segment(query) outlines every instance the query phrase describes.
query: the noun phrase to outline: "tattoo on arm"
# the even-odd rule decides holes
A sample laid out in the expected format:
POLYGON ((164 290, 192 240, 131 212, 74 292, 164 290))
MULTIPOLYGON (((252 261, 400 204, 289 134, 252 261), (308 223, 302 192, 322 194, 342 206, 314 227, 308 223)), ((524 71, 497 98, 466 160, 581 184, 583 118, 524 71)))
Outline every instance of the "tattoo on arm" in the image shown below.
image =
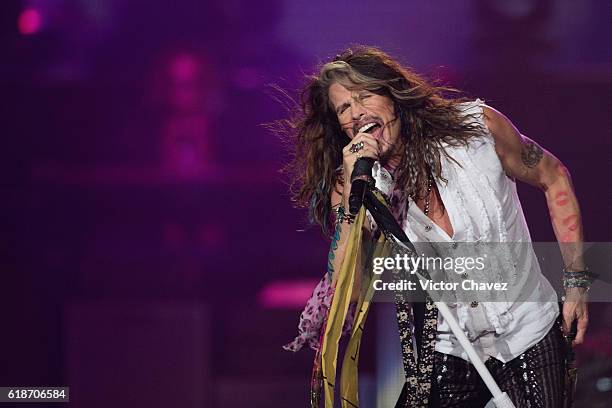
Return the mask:
POLYGON ((534 168, 539 163, 543 156, 543 149, 539 145, 534 142, 530 140, 526 140, 522 148, 521 155, 522 161, 524 165, 530 168, 534 168))
POLYGON ((336 224, 335 232, 333 234, 329 252, 328 257, 327 272, 329 281, 331 282, 334 270, 333 261, 335 258, 335 251, 338 247, 338 242, 340 237, 342 224, 340 219, 336 224))

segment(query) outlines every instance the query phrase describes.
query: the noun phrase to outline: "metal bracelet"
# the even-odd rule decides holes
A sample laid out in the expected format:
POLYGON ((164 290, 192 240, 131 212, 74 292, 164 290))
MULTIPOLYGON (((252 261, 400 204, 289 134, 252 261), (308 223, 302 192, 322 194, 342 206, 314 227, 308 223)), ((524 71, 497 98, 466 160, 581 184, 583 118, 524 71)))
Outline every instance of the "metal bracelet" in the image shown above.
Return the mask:
POLYGON ((574 288, 572 287, 586 288, 588 289, 591 285, 594 279, 595 274, 590 273, 589 268, 585 268, 584 270, 574 271, 568 271, 565 266, 563 269, 563 284, 564 288, 574 288))
POLYGON ((568 270, 568 267, 564 267, 563 269, 563 273, 566 274, 590 274, 590 269, 587 267, 583 268, 585 269, 575 271, 573 270, 568 270))
POLYGON ((590 288, 591 284, 591 280, 587 278, 564 278, 563 280, 563 284, 564 288, 572 288, 576 287, 581 288, 590 288))

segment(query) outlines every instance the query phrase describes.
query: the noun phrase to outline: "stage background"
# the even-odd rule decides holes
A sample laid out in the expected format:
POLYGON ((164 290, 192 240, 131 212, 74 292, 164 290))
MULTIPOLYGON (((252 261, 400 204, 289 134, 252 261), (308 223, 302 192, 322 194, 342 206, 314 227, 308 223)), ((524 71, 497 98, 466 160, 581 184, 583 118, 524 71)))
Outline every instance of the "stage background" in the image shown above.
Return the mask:
MULTIPOLYGON (((0 7, 0 71, 2 144, 0 166, 0 240, 2 284, 0 386, 69 385, 74 407, 306 407, 312 354, 308 349, 292 355, 280 348, 295 335, 300 307, 324 272, 328 244, 306 219, 305 212, 291 208, 285 179, 277 172, 288 157, 280 141, 261 125, 285 116, 284 108, 272 98, 270 84, 278 84, 292 94, 303 84, 303 75, 353 42, 379 46, 423 74, 454 85, 505 113, 521 131, 558 156, 569 167, 580 202, 586 237, 588 241, 611 241, 610 219, 612 61, 610 3, 605 0, 568 0, 374 1, 119 0, 5 0, 0 7)), ((580 407, 603 406, 612 391, 612 311, 607 303, 592 304, 588 341, 578 351, 581 366, 580 407)), ((554 241, 543 194, 531 187, 520 185, 520 194, 534 241, 554 241)), ((375 339, 369 334, 362 349, 364 388, 373 386, 375 339)))

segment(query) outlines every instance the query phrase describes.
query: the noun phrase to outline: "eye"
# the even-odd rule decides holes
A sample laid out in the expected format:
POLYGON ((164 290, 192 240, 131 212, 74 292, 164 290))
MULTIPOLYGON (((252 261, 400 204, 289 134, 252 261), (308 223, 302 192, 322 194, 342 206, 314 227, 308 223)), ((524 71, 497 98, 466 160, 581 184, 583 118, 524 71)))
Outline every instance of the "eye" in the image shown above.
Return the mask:
POLYGON ((344 104, 338 109, 337 114, 340 115, 345 112, 349 105, 348 104, 344 104))

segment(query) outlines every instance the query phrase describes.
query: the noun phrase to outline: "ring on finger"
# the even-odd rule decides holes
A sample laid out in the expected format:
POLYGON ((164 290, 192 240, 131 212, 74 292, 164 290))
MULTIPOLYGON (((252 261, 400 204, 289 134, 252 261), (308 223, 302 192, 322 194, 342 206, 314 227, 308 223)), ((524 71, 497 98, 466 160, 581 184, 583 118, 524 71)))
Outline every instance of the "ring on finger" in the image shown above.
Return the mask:
POLYGON ((350 146, 349 151, 353 153, 356 153, 365 147, 363 142, 359 142, 351 145, 351 148, 350 146))

